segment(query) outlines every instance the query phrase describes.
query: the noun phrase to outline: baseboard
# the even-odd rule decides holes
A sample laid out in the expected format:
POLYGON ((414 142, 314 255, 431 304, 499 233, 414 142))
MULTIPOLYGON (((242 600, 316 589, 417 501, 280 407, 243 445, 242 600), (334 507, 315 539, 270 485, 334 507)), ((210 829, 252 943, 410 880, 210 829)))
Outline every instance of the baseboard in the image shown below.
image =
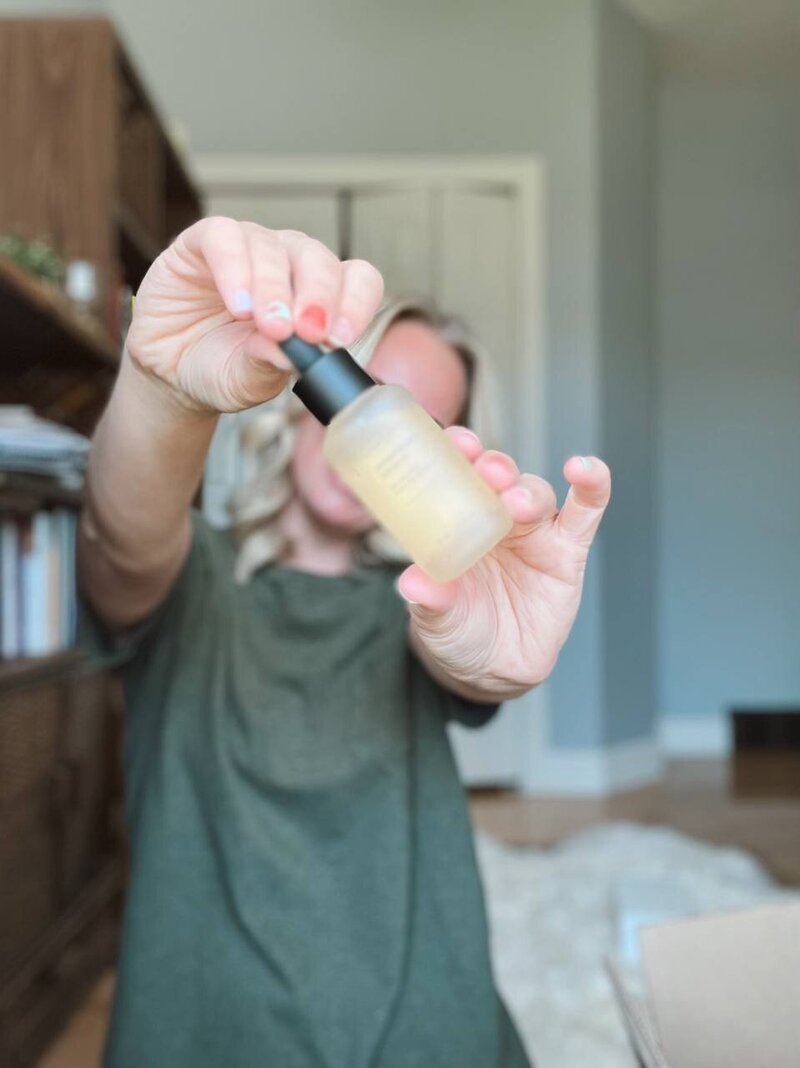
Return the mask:
POLYGON ((657 740, 649 736, 607 746, 569 749, 546 745, 538 749, 535 765, 523 785, 524 792, 531 795, 564 796, 604 796, 640 787, 658 780, 663 773, 663 759, 657 740))
POLYGON ((723 713, 701 717, 693 716, 668 716, 660 719, 658 728, 660 748, 666 757, 724 758, 730 755, 732 748, 732 741, 728 717, 723 713))

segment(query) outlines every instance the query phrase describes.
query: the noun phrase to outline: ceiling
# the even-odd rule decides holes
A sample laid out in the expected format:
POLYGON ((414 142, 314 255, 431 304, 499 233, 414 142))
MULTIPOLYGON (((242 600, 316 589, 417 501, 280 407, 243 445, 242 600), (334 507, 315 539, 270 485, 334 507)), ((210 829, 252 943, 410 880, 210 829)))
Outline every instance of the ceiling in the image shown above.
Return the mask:
POLYGON ((736 76, 760 76, 800 78, 800 0, 621 0, 622 4, 657 34, 661 60, 667 67, 736 76))

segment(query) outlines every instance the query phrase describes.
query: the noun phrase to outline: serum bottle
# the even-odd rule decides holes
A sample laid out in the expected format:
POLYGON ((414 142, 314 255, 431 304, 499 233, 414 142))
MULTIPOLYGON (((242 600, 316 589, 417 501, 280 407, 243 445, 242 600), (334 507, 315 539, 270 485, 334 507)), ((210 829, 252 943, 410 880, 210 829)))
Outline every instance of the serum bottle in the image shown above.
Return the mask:
POLYGON ((300 375, 293 390, 313 415, 328 427, 323 448, 325 459, 379 522, 399 542, 413 560, 436 581, 447 582, 457 578, 497 544, 511 530, 513 520, 497 496, 423 408, 401 386, 377 384, 345 349, 323 350, 294 336, 280 345, 300 375))

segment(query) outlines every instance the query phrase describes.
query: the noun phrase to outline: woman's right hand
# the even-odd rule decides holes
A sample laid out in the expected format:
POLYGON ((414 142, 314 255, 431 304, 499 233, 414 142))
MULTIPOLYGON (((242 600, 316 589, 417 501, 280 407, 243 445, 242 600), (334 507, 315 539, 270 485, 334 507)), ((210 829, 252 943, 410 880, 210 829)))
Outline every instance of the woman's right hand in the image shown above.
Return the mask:
POLYGON ((309 342, 348 345, 365 329, 380 304, 384 285, 379 271, 363 260, 340 261, 323 243, 292 230, 271 231, 256 224, 220 217, 202 219, 178 236, 151 266, 137 294, 133 319, 127 338, 127 353, 138 367, 168 385, 188 408, 213 412, 239 411, 270 399, 282 391, 292 366, 277 344, 295 333, 309 342))

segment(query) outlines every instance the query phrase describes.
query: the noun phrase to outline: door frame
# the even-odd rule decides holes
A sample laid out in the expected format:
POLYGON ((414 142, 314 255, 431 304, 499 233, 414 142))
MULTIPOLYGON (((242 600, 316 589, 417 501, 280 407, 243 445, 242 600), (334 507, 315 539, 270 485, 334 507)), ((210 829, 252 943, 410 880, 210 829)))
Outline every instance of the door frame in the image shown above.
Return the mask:
MULTIPOLYGON (((526 398, 525 411, 516 413, 521 466, 530 471, 545 471, 547 455, 545 320, 546 309, 545 278, 546 239, 545 220, 545 163, 540 156, 529 154, 453 155, 338 155, 224 154, 198 154, 193 161, 193 171, 205 196, 241 193, 328 193, 356 188, 402 186, 458 183, 512 187, 519 207, 520 229, 518 269, 521 285, 517 327, 520 344, 521 397, 526 398)), ((514 702, 520 719, 518 785, 522 790, 534 790, 540 778, 543 727, 549 720, 548 686, 541 686, 514 702)))

